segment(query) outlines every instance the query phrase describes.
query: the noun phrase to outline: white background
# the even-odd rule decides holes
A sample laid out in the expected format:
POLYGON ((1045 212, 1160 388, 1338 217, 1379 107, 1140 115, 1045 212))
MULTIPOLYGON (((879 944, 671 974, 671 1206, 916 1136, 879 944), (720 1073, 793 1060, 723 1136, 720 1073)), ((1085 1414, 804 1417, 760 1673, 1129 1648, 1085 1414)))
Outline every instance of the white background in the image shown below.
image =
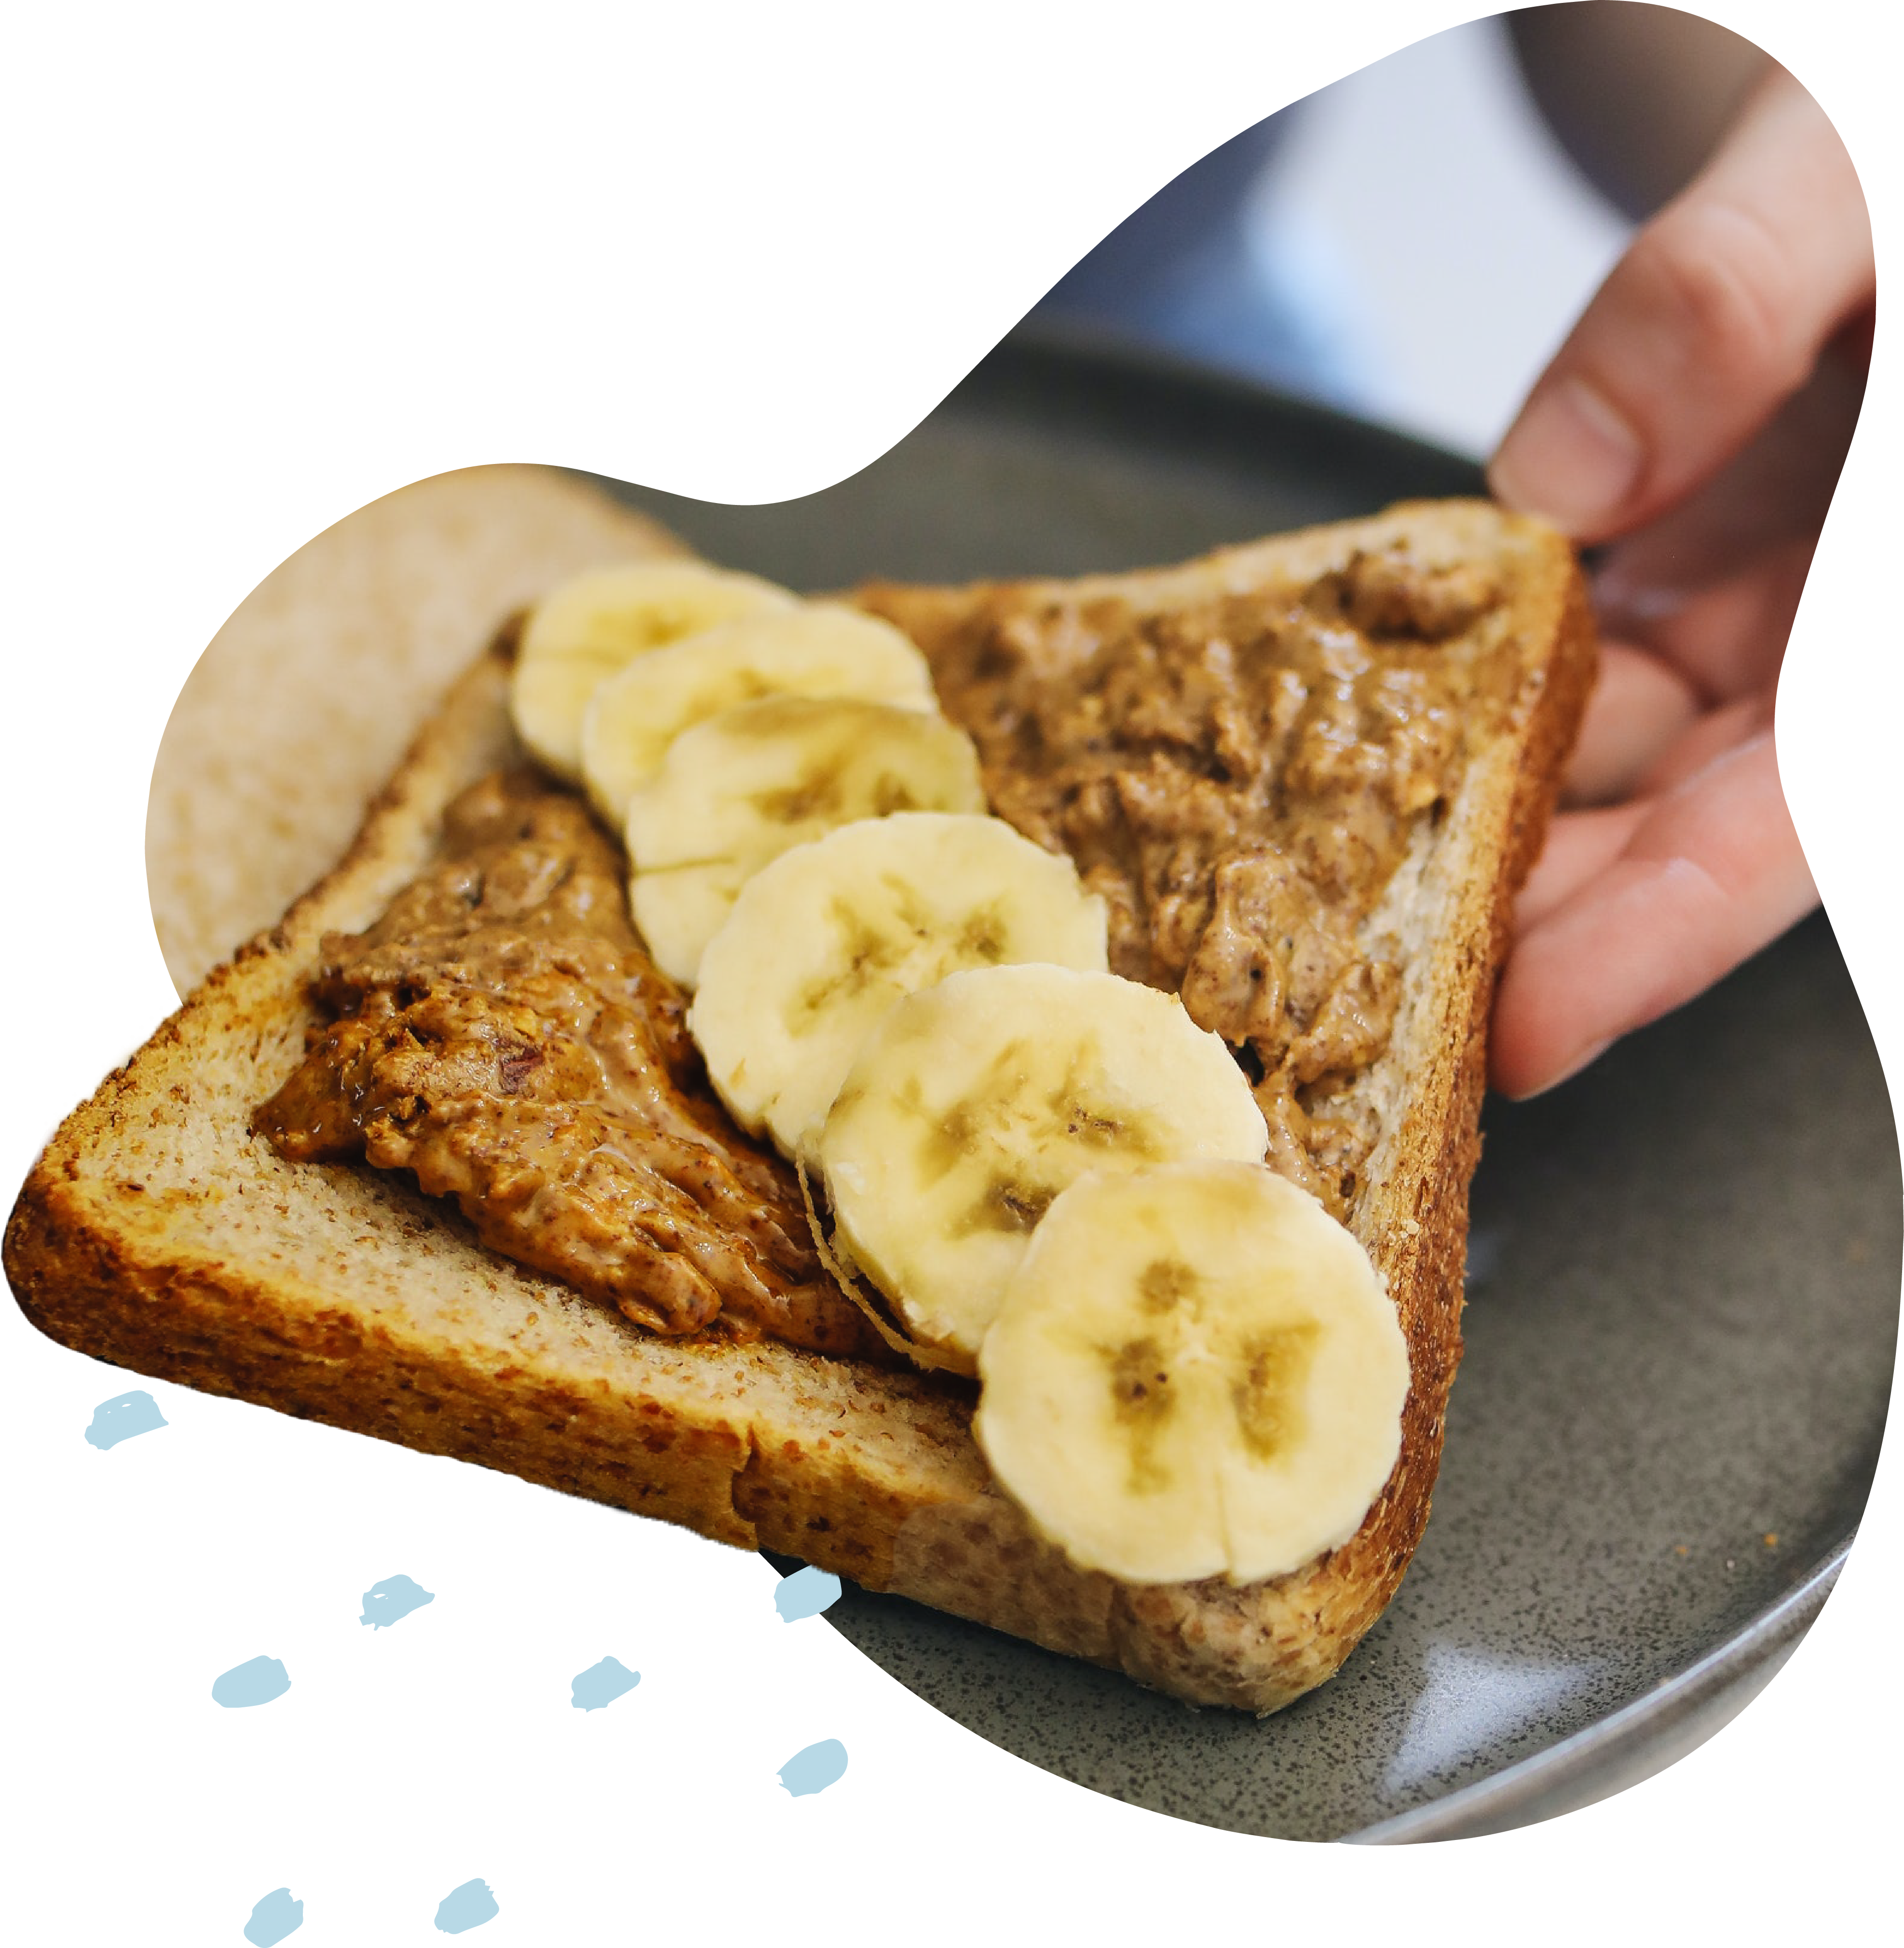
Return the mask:
MULTIPOLYGON (((332 520, 404 481, 477 461, 555 461, 708 497, 763 501, 824 487, 890 446, 1095 239, 1181 166, 1268 110, 1463 16, 1454 6, 1239 5, 504 8, 69 8, 15 16, 5 51, 5 311, 8 941, 0 1180, 17 1184, 57 1117, 172 1003, 146 907, 141 848, 147 778, 168 708, 200 647, 259 576, 332 520)), ((308 1905, 298 1944, 429 1941, 436 1900, 479 1875, 502 1903, 480 1941, 828 1940, 873 1930, 928 1940, 1234 1928, 1466 1942, 1772 1933, 1887 1899, 1895 1833, 1899 1498, 1893 1442, 1840 1593, 1782 1677, 1713 1743, 1642 1788, 1545 1828, 1438 1849, 1321 1849, 1242 1838, 1131 1810, 1027 1768, 937 1717, 820 1625, 782 1626, 758 1561, 510 1481, 153 1384, 171 1426, 101 1455, 79 1433, 124 1376, 50 1346, 0 1307, 9 1679, 0 1915, 36 1943, 236 1942, 253 1900, 287 1881, 308 1905), (217 1711, 211 1678, 260 1652, 284 1659, 293 1688, 259 1711, 217 1711), (818 1797, 789 1800, 773 1775, 799 1746, 835 1736, 849 1750, 846 1778, 818 1797), (603 1712, 569 1710, 568 1678, 606 1653, 643 1673, 640 1688, 603 1712), (357 1624, 361 1593, 398 1571, 438 1596, 386 1632, 357 1624)), ((1788 792, 1895 1085, 1904 1056, 1893 747, 1904 699, 1887 572, 1894 380, 1881 331, 1868 405, 1790 651, 1778 731, 1788 792)), ((1883 256, 1896 228, 1893 87, 1856 0, 1704 8, 1778 53, 1825 103, 1862 169, 1883 256)))

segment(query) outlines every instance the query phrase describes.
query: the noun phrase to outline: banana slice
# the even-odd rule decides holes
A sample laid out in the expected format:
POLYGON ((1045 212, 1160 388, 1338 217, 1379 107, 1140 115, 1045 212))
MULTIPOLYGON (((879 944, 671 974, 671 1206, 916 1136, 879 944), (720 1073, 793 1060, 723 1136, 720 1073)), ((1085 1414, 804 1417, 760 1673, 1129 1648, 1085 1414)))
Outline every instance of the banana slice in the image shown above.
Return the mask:
POLYGON ((581 777, 581 729, 585 710, 596 688, 634 659, 659 647, 745 615, 797 607, 799 599, 792 592, 751 575, 715 569, 691 561, 643 562, 587 572, 558 586, 539 603, 525 622, 512 681, 512 710, 518 735, 529 750, 555 774, 574 782, 581 777))
POLYGON ((783 696, 743 705, 698 724, 673 740, 655 778, 629 802, 626 844, 636 870, 630 892, 635 920, 658 966, 684 985, 695 985, 702 951, 724 921, 745 882, 775 857, 849 823, 912 810, 983 814, 985 801, 976 751, 969 737, 935 712, 839 697, 783 696))
POLYGON ((1031 960, 1100 969, 1106 965, 1105 912, 1101 899, 1083 892, 1070 861, 1035 846, 1000 820, 967 815, 918 811, 859 822, 783 854, 749 881, 701 958, 699 988, 688 1019, 715 1089, 743 1128, 767 1133, 787 1155, 799 1155, 807 1134, 823 1117, 863 1040, 895 1002, 958 969, 1031 960))
POLYGON ((1261 1160, 1267 1130, 1242 1071, 1220 1038, 1196 1028, 1176 997, 1106 973, 1022 965, 960 973, 895 1007, 864 1043, 842 1085, 815 1146, 838 1230, 837 1242, 879 1286, 913 1338, 974 1360, 1004 1290, 1045 1210, 1062 1189, 1090 1170, 1125 1173, 1155 1162, 1195 1157, 1261 1160))
POLYGON ((848 696, 929 712, 936 707, 929 671, 920 653, 901 631, 879 619, 835 604, 813 602, 789 610, 746 616, 640 659, 603 684, 589 703, 581 731, 581 765, 591 798, 606 819, 619 829, 633 793, 654 778, 672 741, 692 725, 741 703, 772 696, 848 696))
POLYGON ((1361 1246, 1307 1193, 1264 1168, 1230 1163, 1180 1163, 1123 1177, 1086 1176, 1056 1199, 1009 1283, 979 1357, 982 1391, 974 1430, 998 1482, 1076 1565, 1133 1583, 1180 1582, 1220 1574, 1241 1584, 1288 1573, 1352 1537, 1388 1479, 1399 1453, 1409 1362, 1396 1314, 1361 1246))

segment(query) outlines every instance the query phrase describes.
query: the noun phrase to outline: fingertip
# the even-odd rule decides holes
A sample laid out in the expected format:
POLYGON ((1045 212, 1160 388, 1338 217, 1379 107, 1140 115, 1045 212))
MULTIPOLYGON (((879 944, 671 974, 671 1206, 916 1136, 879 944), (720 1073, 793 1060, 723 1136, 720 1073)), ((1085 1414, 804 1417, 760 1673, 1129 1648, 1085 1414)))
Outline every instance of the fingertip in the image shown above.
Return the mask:
POLYGON ((1683 674, 1661 657, 1617 641, 1602 640, 1599 673, 1564 779, 1563 802, 1571 808, 1616 806, 1630 802, 1650 770, 1699 720, 1702 699, 1683 674))
POLYGON ((1637 801, 1626 804, 1561 811, 1553 820, 1541 854, 1515 902, 1515 925, 1522 935, 1539 925, 1617 859, 1632 834, 1652 809, 1649 801, 1637 801))
POLYGON ((1524 1075, 1509 1070, 1505 1076, 1496 1076, 1493 1084, 1496 1093, 1516 1104, 1532 1101, 1571 1080, 1597 1060, 1611 1047, 1617 1037, 1608 1036, 1592 1043, 1571 1056, 1524 1075))
POLYGON ((1579 374, 1566 374, 1539 386, 1507 433, 1488 467, 1487 478, 1495 496, 1514 510, 1545 518, 1576 540, 1599 539, 1613 530, 1620 512, 1638 486, 1645 464, 1645 447, 1639 433, 1600 391, 1579 374))
POLYGON ((1521 935, 1503 973, 1491 1022, 1490 1072, 1499 1092, 1519 1101, 1555 1087, 1589 1064, 1613 1041, 1651 1020, 1699 991, 1723 965, 1724 895, 1710 875, 1685 858, 1657 860, 1622 856, 1604 867, 1521 935))
POLYGON ((1715 758, 1646 810, 1620 855, 1522 931, 1502 975, 1493 1016, 1490 1072, 1499 1093, 1521 1100, 1558 1084, 1594 1060, 1611 1040, 1646 1025, 1696 995, 1792 925, 1816 904, 1816 892, 1779 791, 1769 734, 1763 733, 1715 758))

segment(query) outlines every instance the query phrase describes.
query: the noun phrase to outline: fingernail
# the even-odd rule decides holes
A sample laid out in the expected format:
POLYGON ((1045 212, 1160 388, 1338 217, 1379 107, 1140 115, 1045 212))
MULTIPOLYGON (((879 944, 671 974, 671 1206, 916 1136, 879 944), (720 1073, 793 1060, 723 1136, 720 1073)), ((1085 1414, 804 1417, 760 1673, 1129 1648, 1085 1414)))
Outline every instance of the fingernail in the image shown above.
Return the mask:
POLYGON ((1639 436, 1613 407, 1582 378, 1571 377, 1538 392, 1509 431, 1489 469, 1490 482, 1499 498, 1517 510, 1540 515, 1574 536, 1592 534, 1614 515, 1638 482, 1645 455, 1639 436))
POLYGON ((1511 1096, 1508 1100, 1518 1103, 1528 1102, 1556 1088, 1577 1075, 1596 1060, 1610 1048, 1617 1038, 1609 1037, 1595 1041, 1574 1056, 1560 1072, 1533 1087, 1511 1096))

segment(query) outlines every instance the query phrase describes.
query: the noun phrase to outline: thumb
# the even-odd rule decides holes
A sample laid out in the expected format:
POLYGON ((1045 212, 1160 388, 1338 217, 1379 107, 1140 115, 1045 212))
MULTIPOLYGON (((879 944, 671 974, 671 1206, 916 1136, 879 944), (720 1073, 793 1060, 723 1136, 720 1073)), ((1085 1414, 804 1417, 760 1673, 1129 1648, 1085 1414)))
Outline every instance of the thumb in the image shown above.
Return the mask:
POLYGON ((1493 491, 1512 507, 1545 515, 1580 541, 1599 541, 1646 523, 1713 474, 1806 379, 1827 341, 1875 297, 1875 267, 1869 220, 1855 172, 1832 126, 1812 98, 1783 70, 1776 70, 1751 97, 1723 146, 1698 178, 1641 233, 1587 308, 1511 427, 1489 470, 1493 491))

